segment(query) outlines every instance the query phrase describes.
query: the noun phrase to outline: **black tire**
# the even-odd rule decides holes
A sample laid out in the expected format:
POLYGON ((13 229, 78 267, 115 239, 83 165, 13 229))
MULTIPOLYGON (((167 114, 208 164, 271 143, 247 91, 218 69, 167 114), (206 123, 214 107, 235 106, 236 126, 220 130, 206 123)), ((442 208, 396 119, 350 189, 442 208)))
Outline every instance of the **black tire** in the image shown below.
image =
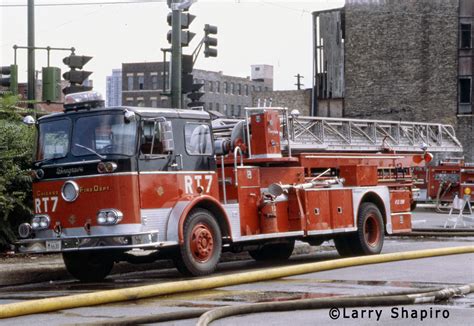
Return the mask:
POLYGON ((282 243, 270 244, 264 245, 258 249, 249 251, 250 256, 257 261, 266 261, 283 260, 287 260, 291 256, 294 249, 295 241, 293 240, 288 242, 282 243))
POLYGON ((67 271, 75 278, 83 282, 99 282, 105 279, 110 273, 114 265, 114 261, 110 256, 110 255, 103 252, 89 251, 80 251, 78 252, 64 252, 62 255, 67 271))
POLYGON ((183 274, 189 276, 199 276, 211 274, 215 270, 220 259, 222 248, 222 240, 221 231, 217 222, 214 217, 209 211, 202 209, 194 209, 186 219, 183 230, 184 242, 180 247, 179 254, 174 260, 177 269, 183 274))
POLYGON ((379 209, 375 204, 366 202, 360 205, 358 215, 358 229, 354 236, 353 240, 350 242, 353 244, 352 249, 356 255, 370 255, 379 254, 382 250, 384 239, 384 224, 382 216, 379 209))
POLYGON ((341 257, 351 257, 356 255, 356 254, 353 249, 354 235, 355 234, 344 234, 333 239, 336 248, 338 252, 341 257))

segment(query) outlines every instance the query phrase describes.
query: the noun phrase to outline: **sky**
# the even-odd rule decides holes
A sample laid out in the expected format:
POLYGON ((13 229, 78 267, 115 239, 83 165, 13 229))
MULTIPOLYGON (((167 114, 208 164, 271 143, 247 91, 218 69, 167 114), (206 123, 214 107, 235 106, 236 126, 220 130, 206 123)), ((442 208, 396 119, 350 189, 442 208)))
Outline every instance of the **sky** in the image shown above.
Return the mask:
MULTIPOLYGON (((202 52, 194 68, 222 72, 227 75, 245 77, 250 75, 250 64, 269 64, 274 66, 274 90, 296 89, 296 73, 304 76, 302 81, 305 87, 311 87, 312 59, 312 11, 343 7, 345 0, 308 0, 304 1, 262 0, 199 0, 190 7, 190 13, 197 16, 190 26, 191 31, 197 34, 189 45, 183 52, 190 55, 202 37, 204 25, 209 24, 218 26, 218 58, 204 58, 202 52)), ((121 63, 162 61, 161 48, 170 47, 165 37, 169 29, 166 19, 169 9, 165 0, 142 3, 138 0, 36 0, 35 17, 36 32, 35 36, 36 46, 76 47, 76 54, 92 56, 92 60, 83 69, 93 72, 94 89, 105 95, 106 76, 110 75, 113 68, 121 68, 121 63), (41 4, 62 4, 112 2, 120 1, 136 2, 127 4, 99 4, 81 5, 37 6, 41 4)), ((27 0, 0 0, 0 66, 14 63, 13 45, 27 45, 27 7, 12 7, 8 5, 26 5, 27 0)), ((27 50, 18 50, 19 79, 21 83, 27 81, 27 50)), ((60 67, 62 72, 69 70, 61 60, 70 53, 51 51, 51 66, 60 67)), ((47 65, 46 51, 38 50, 36 54, 36 71, 47 65)))

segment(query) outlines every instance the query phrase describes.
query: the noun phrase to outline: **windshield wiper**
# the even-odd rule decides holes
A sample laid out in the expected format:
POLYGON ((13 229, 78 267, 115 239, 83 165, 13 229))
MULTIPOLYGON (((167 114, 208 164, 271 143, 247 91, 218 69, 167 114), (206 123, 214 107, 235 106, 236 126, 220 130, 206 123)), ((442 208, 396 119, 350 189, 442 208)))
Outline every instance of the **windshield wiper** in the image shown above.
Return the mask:
POLYGON ((53 158, 49 158, 38 161, 33 164, 38 167, 41 166, 46 163, 57 160, 60 157, 51 157, 53 158))
POLYGON ((104 156, 98 153, 94 150, 90 148, 76 143, 76 144, 73 145, 84 149, 85 149, 94 154, 100 158, 102 159, 106 159, 106 156, 104 156))

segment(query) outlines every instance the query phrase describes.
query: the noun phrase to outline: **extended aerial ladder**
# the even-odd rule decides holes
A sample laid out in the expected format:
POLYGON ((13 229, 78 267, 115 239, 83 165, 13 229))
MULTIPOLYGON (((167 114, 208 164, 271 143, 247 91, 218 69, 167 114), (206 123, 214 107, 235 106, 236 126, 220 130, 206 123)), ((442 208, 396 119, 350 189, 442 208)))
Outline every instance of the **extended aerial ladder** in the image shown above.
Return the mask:
MULTIPOLYGON (((246 164, 257 165, 263 162, 267 165, 287 164, 292 159, 296 165, 305 167, 306 177, 313 177, 330 168, 331 176, 342 176, 348 179, 355 175, 371 175, 378 180, 378 184, 383 184, 396 189, 413 189, 413 179, 412 172, 414 167, 422 167, 432 159, 431 153, 455 153, 462 152, 462 145, 456 137, 453 127, 445 124, 378 120, 300 116, 296 110, 290 111, 286 108, 257 107, 245 109, 245 119, 217 119, 213 121, 213 129, 215 140, 219 142, 230 140, 229 146, 244 151, 246 164), (280 124, 276 129, 271 120, 266 121, 269 135, 278 133, 279 137, 263 139, 262 134, 254 135, 263 128, 250 129, 259 122, 254 120, 257 112, 273 111, 278 113, 280 124), (267 148, 256 153, 256 143, 266 143, 267 148), (271 155, 274 141, 279 141, 280 150, 271 155)), ((233 158, 221 156, 222 165, 237 165, 237 152, 233 158)))

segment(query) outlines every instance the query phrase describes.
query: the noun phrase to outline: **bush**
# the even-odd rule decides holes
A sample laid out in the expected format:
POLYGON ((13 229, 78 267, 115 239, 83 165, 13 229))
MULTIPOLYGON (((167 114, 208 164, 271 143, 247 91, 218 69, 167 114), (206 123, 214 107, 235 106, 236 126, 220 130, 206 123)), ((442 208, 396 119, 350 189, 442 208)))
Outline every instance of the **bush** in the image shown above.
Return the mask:
POLYGON ((0 99, 0 252, 9 247, 9 244, 17 239, 15 235, 19 224, 29 220, 31 217, 32 200, 31 179, 28 172, 32 162, 32 156, 34 145, 34 128, 24 125, 21 121, 21 116, 18 112, 16 105, 18 98, 12 95, 3 95, 0 99))

